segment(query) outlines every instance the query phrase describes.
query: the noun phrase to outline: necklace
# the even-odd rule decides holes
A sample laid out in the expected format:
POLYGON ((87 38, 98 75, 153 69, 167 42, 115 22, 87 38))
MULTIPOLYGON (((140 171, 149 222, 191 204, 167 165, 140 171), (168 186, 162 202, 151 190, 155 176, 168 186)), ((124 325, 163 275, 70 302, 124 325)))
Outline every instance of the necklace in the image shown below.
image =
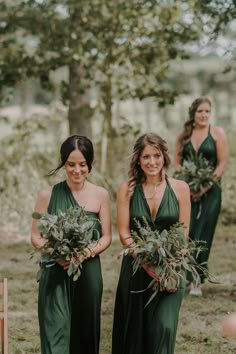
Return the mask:
POLYGON ((157 191, 157 187, 162 184, 163 180, 162 180, 158 182, 154 185, 152 192, 150 196, 148 196, 145 194, 145 190, 144 192, 145 198, 149 200, 149 199, 153 199, 156 194, 157 191))

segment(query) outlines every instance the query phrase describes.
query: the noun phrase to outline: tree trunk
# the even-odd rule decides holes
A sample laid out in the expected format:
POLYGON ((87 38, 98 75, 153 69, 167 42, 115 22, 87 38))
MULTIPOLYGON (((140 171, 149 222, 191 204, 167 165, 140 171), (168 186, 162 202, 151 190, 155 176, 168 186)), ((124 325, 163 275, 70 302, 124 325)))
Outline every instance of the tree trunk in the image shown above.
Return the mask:
POLYGON ((91 118, 93 113, 93 111, 89 104, 90 102, 88 90, 88 87, 83 87, 82 80, 83 75, 83 71, 81 67, 77 62, 73 62, 69 68, 69 98, 70 100, 68 116, 69 124, 69 128, 70 134, 79 134, 87 136, 91 138, 92 136, 91 118))
MULTIPOLYGON (((105 108, 103 113, 104 115, 103 126, 101 144, 101 157, 100 162, 101 160, 100 170, 102 174, 105 174, 107 170, 107 166, 108 150, 110 137, 112 136, 112 103, 113 105, 112 98, 112 92, 111 77, 108 77, 107 83, 103 85, 102 90, 102 98, 104 105, 105 108)), ((112 146, 110 146, 109 151, 112 155, 112 146)), ((109 175, 109 170, 108 173, 109 175)))

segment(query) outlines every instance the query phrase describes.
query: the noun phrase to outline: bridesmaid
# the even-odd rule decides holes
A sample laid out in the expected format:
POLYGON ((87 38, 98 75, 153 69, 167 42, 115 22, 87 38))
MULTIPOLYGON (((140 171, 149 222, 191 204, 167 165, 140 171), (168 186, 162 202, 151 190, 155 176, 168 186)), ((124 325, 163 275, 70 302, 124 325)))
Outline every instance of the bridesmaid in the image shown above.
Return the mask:
MULTIPOLYGON (((128 181, 122 182, 118 190, 117 203, 117 215, 118 227, 121 243, 125 245, 132 244, 129 238, 131 229, 139 232, 134 219, 142 220, 143 215, 152 229, 162 230, 167 229, 178 221, 184 222, 187 234, 190 218, 190 194, 188 185, 184 182, 168 177, 166 173, 170 163, 170 159, 166 142, 158 134, 149 133, 141 136, 135 143, 128 173, 128 181)), ((145 309, 144 307, 150 297, 150 292, 136 293, 131 293, 132 290, 145 289, 155 275, 154 269, 146 265, 133 275, 132 264, 134 254, 123 258, 116 296, 113 327, 112 354, 173 354, 174 352, 179 311, 185 290, 185 279, 182 280, 179 289, 171 288, 158 294, 145 309)))
MULTIPOLYGON (((221 193, 220 180, 225 170, 228 157, 228 150, 227 139, 224 131, 221 127, 210 125, 209 120, 211 112, 211 101, 207 98, 201 97, 194 100, 189 109, 189 118, 185 123, 183 129, 180 133, 177 138, 175 150, 175 168, 177 172, 184 159, 188 159, 194 154, 198 155, 201 154, 214 168, 214 173, 215 177, 213 182, 218 181, 211 186, 203 187, 199 193, 191 193, 191 218, 189 235, 192 240, 201 240, 206 241, 208 250, 199 254, 197 261, 200 263, 208 261, 214 234, 218 218, 221 208, 221 193)), ((202 292, 201 286, 197 287, 192 284, 192 279, 190 274, 187 275, 187 287, 190 291, 190 295, 201 296, 202 292)), ((201 282, 204 283, 204 276, 201 274, 201 282)))
MULTIPOLYGON (((38 311, 40 330, 41 354, 99 354, 101 302, 103 286, 100 259, 99 254, 107 249, 111 242, 111 215, 109 197, 107 190, 92 183, 87 180, 88 175, 92 168, 94 153, 92 142, 87 137, 79 135, 72 135, 65 140, 61 146, 60 152, 61 160, 57 168, 51 171, 50 175, 55 174, 60 168, 65 167, 66 179, 51 187, 45 188, 40 193, 35 208, 36 212, 42 213, 47 211, 51 214, 57 214, 60 210, 65 211, 71 207, 75 208, 79 205, 83 207, 88 217, 97 219, 96 227, 100 235, 99 242, 92 248, 85 248, 86 255, 80 257, 78 261, 82 266, 81 274, 77 281, 73 281, 67 274, 69 263, 58 259, 55 265, 43 264, 43 272, 39 284, 38 311)), ((37 228, 37 221, 33 220, 31 240, 34 247, 41 247, 44 242, 37 228)))

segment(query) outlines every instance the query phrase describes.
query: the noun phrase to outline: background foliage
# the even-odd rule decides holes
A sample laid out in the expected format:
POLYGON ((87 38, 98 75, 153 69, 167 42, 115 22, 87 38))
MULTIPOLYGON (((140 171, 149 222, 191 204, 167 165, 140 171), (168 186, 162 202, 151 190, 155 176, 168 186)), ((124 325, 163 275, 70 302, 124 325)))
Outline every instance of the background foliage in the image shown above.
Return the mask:
POLYGON ((169 79, 169 69, 172 62, 188 57, 192 46, 223 34, 227 31, 235 13, 235 2, 231 0, 224 1, 168 0, 134 0, 130 2, 123 0, 110 1, 106 0, 79 1, 75 0, 16 0, 18 1, 7 0, 0 3, 0 26, 1 42, 3 49, 0 53, 0 93, 2 99, 6 98, 6 90, 15 87, 21 80, 36 77, 43 89, 49 91, 55 89, 55 75, 59 70, 63 72, 59 80, 57 75, 57 91, 64 104, 68 106, 68 115, 69 129, 71 133, 79 131, 83 134, 91 136, 91 121, 95 113, 101 116, 100 139, 100 168, 101 173, 110 172, 108 162, 114 154, 112 140, 117 133, 114 128, 113 106, 115 98, 122 101, 132 98, 141 100, 152 97, 161 106, 173 102, 178 92, 169 79), (93 91, 96 97, 91 105, 91 95, 93 91))
POLYGON ((63 172, 54 178, 46 178, 46 173, 57 165, 59 145, 71 132, 88 133, 95 145, 96 159, 91 177, 94 181, 110 190, 115 224, 114 202, 118 185, 126 175, 128 160, 134 140, 139 134, 148 130, 156 131, 165 137, 173 154, 175 137, 187 115, 188 106, 194 97, 209 94, 213 102, 213 122, 227 128, 231 148, 229 166, 223 181, 224 194, 222 219, 224 223, 235 222, 234 175, 233 166, 235 148, 234 137, 236 126, 234 115, 236 111, 234 97, 236 72, 232 68, 235 46, 233 39, 235 32, 235 1, 183 1, 145 1, 136 0, 129 2, 122 0, 111 1, 97 0, 90 1, 60 0, 7 0, 0 3, 0 46, 0 89, 3 108, 0 112, 1 135, 0 140, 3 152, 0 156, 1 179, 0 190, 2 216, 0 225, 19 234, 29 233, 31 221, 30 216, 38 191, 43 185, 52 184, 64 177, 63 172), (174 105, 169 104, 179 95, 174 105))

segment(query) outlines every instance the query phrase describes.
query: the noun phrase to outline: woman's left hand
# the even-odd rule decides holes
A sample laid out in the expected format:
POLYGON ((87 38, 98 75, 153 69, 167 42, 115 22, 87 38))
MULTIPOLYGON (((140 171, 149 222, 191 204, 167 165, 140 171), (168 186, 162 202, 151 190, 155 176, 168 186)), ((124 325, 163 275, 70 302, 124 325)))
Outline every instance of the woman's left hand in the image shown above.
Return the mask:
POLYGON ((201 188, 200 192, 194 193, 195 192, 191 192, 191 197, 194 202, 199 202, 201 198, 211 187, 212 186, 207 186, 205 187, 201 187, 201 188))
POLYGON ((79 265, 80 264, 84 262, 84 261, 90 258, 91 258, 91 252, 89 248, 85 248, 84 251, 84 253, 78 257, 77 261, 79 265))
POLYGON ((63 267, 64 270, 67 270, 69 268, 70 262, 71 261, 65 261, 60 259, 56 259, 56 262, 62 267, 63 267))
POLYGON ((177 290, 177 288, 173 287, 174 288, 170 287, 172 288, 165 288, 166 291, 170 293, 175 293, 177 290))
POLYGON ((160 280, 158 276, 157 276, 154 268, 145 264, 144 263, 143 267, 150 277, 152 277, 152 278, 157 280, 158 281, 160 280))

